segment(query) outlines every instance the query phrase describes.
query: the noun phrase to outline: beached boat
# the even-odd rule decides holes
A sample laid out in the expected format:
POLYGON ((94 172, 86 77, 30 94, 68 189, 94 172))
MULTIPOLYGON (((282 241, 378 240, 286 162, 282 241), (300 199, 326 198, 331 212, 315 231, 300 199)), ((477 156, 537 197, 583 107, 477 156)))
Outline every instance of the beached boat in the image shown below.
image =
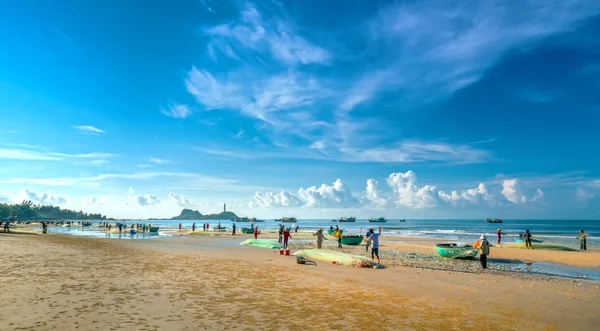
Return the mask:
POLYGON ((153 226, 149 227, 149 232, 152 233, 157 233, 159 231, 159 227, 151 227, 153 226))
POLYGON ((342 244, 345 245, 358 245, 363 242, 364 238, 363 236, 359 235, 343 235, 341 241, 342 244))
POLYGON ((241 231, 242 233, 247 234, 253 234, 254 230, 255 229, 249 228, 242 228, 241 231))
POLYGON ((493 219, 489 218, 486 218, 485 222, 488 223, 503 223, 502 219, 496 219, 498 218, 493 219))
POLYGON ((474 258, 478 253, 477 249, 470 245, 463 245, 452 243, 454 244, 438 244, 435 246, 437 252, 440 256, 448 258, 461 259, 467 259, 474 258))
POLYGON ((336 221, 340 222, 356 222, 356 217, 341 217, 341 218, 336 221))
POLYGON ((284 217, 278 220, 275 220, 283 223, 293 223, 297 222, 297 219, 294 217, 284 217))
MULTIPOLYGON (((326 232, 330 235, 334 235, 336 231, 335 229, 333 230, 331 230, 331 229, 326 232)), ((343 233, 343 230, 341 230, 341 233, 343 233)))
POLYGON ((384 223, 388 221, 384 218, 386 217, 381 217, 376 219, 372 218, 367 221, 370 223, 384 223))
MULTIPOLYGON (((516 237, 518 238, 514 238, 514 241, 518 243, 525 243, 525 239, 524 238, 516 237)), ((538 239, 532 238, 531 241, 533 243, 541 243, 545 241, 542 239, 538 239)))

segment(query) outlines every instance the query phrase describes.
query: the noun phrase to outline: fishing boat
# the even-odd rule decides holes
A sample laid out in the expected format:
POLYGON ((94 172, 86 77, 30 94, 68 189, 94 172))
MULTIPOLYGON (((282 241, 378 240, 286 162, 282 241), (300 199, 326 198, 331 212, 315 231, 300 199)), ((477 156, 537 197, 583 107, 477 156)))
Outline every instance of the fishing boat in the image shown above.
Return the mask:
POLYGON ((297 222, 297 219, 294 217, 284 217, 278 220, 275 220, 283 223, 293 223, 297 222))
POLYGON ((149 232, 152 233, 158 233, 159 229, 159 227, 155 227, 151 226, 149 228, 149 232))
MULTIPOLYGON (((330 235, 334 235, 336 231, 335 229, 332 230, 330 229, 326 232, 330 235)), ((342 234, 343 232, 343 230, 339 230, 341 231, 342 234)))
MULTIPOLYGON (((516 237, 518 238, 514 238, 514 241, 518 243, 525 243, 525 239, 520 237, 516 237)), ((541 243, 545 241, 542 239, 538 239, 532 238, 531 241, 533 243, 541 243)))
POLYGON ((461 259, 470 259, 475 257, 478 253, 477 249, 470 245, 462 245, 453 243, 451 244, 438 244, 435 246, 437 252, 440 256, 448 258, 461 259))
POLYGON ((341 243, 344 245, 359 245, 364 240, 363 236, 357 235, 343 235, 341 239, 341 243))
POLYGON ((340 222, 356 222, 356 217, 341 217, 341 218, 336 221, 340 222))
POLYGON ((234 222, 256 222, 257 220, 256 218, 240 217, 241 218, 233 219, 231 220, 234 222))
POLYGON ((384 218, 386 217, 381 217, 376 219, 375 218, 371 218, 367 221, 370 223, 384 223, 388 221, 384 218))
POLYGON ((241 231, 242 233, 247 234, 253 234, 254 230, 253 228, 242 228, 241 231))
POLYGON ((404 219, 399 219, 398 222, 406 222, 406 220, 404 219))
POLYGON ((488 223, 503 223, 502 219, 496 218, 492 219, 490 218, 486 218, 485 222, 488 223))

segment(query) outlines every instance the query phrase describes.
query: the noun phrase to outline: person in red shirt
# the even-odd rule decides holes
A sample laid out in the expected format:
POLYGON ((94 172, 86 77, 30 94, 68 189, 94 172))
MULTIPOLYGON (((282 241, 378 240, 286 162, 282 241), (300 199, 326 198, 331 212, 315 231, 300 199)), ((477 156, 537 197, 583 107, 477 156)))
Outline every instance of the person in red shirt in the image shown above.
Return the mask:
POLYGON ((284 248, 287 248, 288 246, 288 239, 293 237, 291 235, 289 228, 285 228, 283 234, 283 242, 284 248))
POLYGON ((254 233, 253 231, 254 237, 256 240, 259 233, 258 228, 258 227, 254 227, 254 233))

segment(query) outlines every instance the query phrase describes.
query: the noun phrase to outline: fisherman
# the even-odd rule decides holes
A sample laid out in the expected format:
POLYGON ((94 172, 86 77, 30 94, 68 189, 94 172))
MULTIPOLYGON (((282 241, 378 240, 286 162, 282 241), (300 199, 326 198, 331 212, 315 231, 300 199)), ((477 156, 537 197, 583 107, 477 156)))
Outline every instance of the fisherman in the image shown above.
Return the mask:
POLYGON ((122 223, 118 223, 119 233, 122 233, 123 224, 122 223))
POLYGON ((317 248, 319 249, 323 248, 322 247, 323 240, 328 240, 324 237, 323 233, 323 229, 318 229, 318 231, 312 235, 317 237, 317 248))
POLYGON ((587 235, 582 228, 581 230, 580 228, 580 232, 579 236, 581 243, 580 249, 583 250, 587 250, 586 242, 587 236, 587 235))
POLYGON ((527 250, 528 249, 533 249, 532 245, 531 244, 531 240, 532 236, 528 229, 527 229, 524 234, 523 237, 525 240, 527 250))
POLYGON ((332 231, 332 233, 334 229, 332 225, 330 227, 330 231, 332 231))
POLYGON ((3 232, 10 232, 10 223, 8 219, 4 222, 3 232))
POLYGON ((368 230, 370 234, 369 237, 368 242, 372 242, 371 255, 373 260, 374 259, 376 255, 377 261, 380 265, 379 250, 379 237, 381 234, 381 226, 379 226, 378 229, 378 233, 374 233, 374 231, 372 228, 368 230))
POLYGON ((504 235, 504 234, 501 229, 502 228, 498 228, 497 233, 497 244, 500 245, 501 243, 502 235, 504 235))
POLYGON ((289 228, 285 228, 283 232, 283 244, 284 248, 288 248, 288 242, 289 238, 292 238, 291 234, 289 230, 289 228))
POLYGON ((480 262, 483 269, 487 269, 487 255, 489 255, 490 247, 490 245, 486 238, 486 236, 482 234, 479 243, 478 248, 480 255, 480 262))
POLYGON ((338 239, 338 248, 342 248, 342 231, 336 225, 336 231, 335 229, 334 237, 338 239))
POLYGON ((236 234, 236 225, 237 224, 233 223, 232 230, 232 235, 235 236, 236 234))
POLYGON ((192 232, 194 232, 196 228, 196 226, 195 221, 192 225, 192 232))
POLYGON ((182 231, 182 224, 180 223, 179 222, 178 227, 179 231, 182 231))
POLYGON ((257 239, 259 233, 258 228, 259 227, 254 227, 254 232, 253 230, 254 238, 257 239))
POLYGON ((42 222, 42 224, 43 234, 47 234, 47 232, 48 224, 46 222, 42 222))
MULTIPOLYGON (((368 253, 370 245, 370 243, 369 238, 371 234, 370 230, 373 230, 371 229, 368 231, 367 232, 365 236, 366 246, 366 252, 368 253)), ((361 231, 362 233, 362 230, 361 231)))
POLYGON ((278 232, 278 243, 281 244, 282 244, 283 238, 284 227, 283 224, 280 224, 278 232))

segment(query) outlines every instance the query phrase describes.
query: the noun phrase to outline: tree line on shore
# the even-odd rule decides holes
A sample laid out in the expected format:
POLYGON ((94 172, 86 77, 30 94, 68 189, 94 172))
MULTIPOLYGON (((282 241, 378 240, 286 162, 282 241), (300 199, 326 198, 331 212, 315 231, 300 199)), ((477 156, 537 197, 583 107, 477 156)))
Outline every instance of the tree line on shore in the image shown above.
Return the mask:
POLYGON ((15 220, 30 220, 51 219, 74 220, 105 220, 107 217, 100 214, 89 214, 82 211, 77 211, 61 208, 56 206, 35 204, 28 200, 25 200, 18 204, 12 204, 0 203, 0 219, 6 219, 11 218, 15 220))

